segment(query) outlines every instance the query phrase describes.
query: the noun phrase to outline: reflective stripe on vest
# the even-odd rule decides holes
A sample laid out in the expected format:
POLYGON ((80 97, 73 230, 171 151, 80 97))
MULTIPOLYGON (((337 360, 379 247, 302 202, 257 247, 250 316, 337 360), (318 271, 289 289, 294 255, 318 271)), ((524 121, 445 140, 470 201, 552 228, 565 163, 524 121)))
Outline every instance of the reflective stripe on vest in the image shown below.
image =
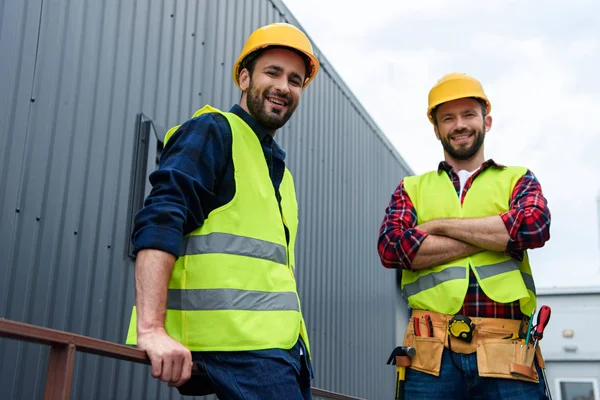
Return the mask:
POLYGON ((405 284, 403 289, 407 297, 415 295, 421 292, 432 288, 442 283, 457 279, 464 279, 466 274, 465 267, 458 266, 456 267, 448 267, 441 271, 437 272, 431 272, 430 274, 419 277, 416 281, 408 284, 405 284))
POLYGON ((236 235, 218 232, 214 232, 205 235, 185 236, 180 253, 181 256, 217 253, 238 255, 252 257, 271 261, 285 265, 287 264, 287 252, 285 246, 263 240, 236 235))
POLYGON ((168 289, 168 297, 167 308, 173 310, 191 311, 192 310, 204 311, 213 310, 238 310, 261 311, 300 311, 296 293, 292 292, 268 292, 233 289, 168 289))
MULTIPOLYGON (((515 271, 519 271, 519 265, 514 259, 510 259, 496 264, 485 266, 480 266, 475 268, 481 279, 485 279, 508 272, 515 271)), ((534 282, 532 275, 526 273, 522 271, 520 271, 524 282, 527 289, 531 291, 535 294, 536 290, 534 282)))
MULTIPOLYGON (((428 274, 420 277, 414 282, 404 285, 404 291, 407 296, 411 296, 432 288, 438 285, 452 280, 465 278, 465 267, 461 266, 456 266, 452 267, 448 267, 441 271, 428 274)), ((501 262, 497 264, 474 267, 481 279, 485 279, 508 272, 519 270, 518 263, 512 259, 501 262)), ((528 290, 536 293, 535 285, 532 276, 521 271, 522 277, 528 290)))

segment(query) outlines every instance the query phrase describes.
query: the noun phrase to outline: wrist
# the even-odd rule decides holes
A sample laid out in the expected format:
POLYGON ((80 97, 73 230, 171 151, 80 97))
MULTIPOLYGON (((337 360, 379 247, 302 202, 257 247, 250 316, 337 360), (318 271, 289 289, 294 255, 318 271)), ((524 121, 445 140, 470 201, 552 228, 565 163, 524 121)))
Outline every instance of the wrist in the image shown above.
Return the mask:
POLYGON ((163 324, 153 323, 155 324, 145 323, 139 323, 138 321, 137 331, 138 337, 143 336, 149 335, 153 335, 159 333, 165 333, 166 331, 163 324))
POLYGON ((443 219, 437 219, 435 220, 431 220, 424 224, 426 230, 429 234, 441 236, 445 236, 445 232, 444 221, 443 219))

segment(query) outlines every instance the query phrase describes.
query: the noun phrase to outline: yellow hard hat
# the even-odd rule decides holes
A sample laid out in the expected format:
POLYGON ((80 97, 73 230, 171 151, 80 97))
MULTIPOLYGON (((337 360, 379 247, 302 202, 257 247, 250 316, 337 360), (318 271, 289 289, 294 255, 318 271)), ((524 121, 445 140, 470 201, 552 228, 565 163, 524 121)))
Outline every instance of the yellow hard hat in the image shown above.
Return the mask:
POLYGON ((432 114, 433 109, 443 103, 454 100, 463 98, 474 97, 482 100, 486 103, 488 114, 491 110, 491 104, 484 92, 483 88, 480 82, 476 79, 463 73, 449 73, 441 78, 429 92, 427 116, 432 124, 435 124, 432 114))
POLYGON ((309 65, 310 70, 308 71, 304 83, 304 88, 315 77, 319 69, 320 63, 316 56, 314 55, 312 46, 308 38, 303 32, 293 25, 286 23, 273 23, 255 30, 248 38, 233 68, 233 79, 236 85, 240 87, 238 79, 240 70, 240 65, 246 56, 255 51, 270 46, 282 46, 291 48, 301 52, 310 60, 309 65))

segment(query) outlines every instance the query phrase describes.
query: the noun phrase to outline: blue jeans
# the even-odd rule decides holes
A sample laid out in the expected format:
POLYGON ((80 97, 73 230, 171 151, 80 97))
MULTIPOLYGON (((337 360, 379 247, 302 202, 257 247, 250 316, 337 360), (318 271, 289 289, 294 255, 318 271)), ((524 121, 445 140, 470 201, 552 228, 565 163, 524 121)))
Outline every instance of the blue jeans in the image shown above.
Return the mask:
POLYGON ((478 371, 476 353, 468 354, 451 353, 456 365, 462 369, 464 375, 453 365, 448 348, 443 350, 442 363, 439 377, 410 369, 406 370, 405 399, 418 399, 454 400, 471 399, 492 400, 496 399, 509 400, 526 400, 547 399, 542 372, 536 361, 536 367, 540 379, 539 383, 534 383, 517 380, 496 378, 480 377, 478 371))
POLYGON ((254 351, 230 352, 192 352, 192 359, 196 362, 200 363, 215 386, 216 394, 220 400, 286 399, 295 400, 301 400, 312 399, 311 382, 314 376, 312 367, 303 342, 299 339, 291 350, 273 349, 254 351))

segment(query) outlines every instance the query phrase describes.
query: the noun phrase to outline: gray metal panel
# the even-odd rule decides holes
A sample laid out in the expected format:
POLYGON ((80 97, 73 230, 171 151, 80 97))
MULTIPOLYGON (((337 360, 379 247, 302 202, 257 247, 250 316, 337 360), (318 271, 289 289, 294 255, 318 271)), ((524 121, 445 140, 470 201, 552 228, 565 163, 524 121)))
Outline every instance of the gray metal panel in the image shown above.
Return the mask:
POLYGON ((536 288, 536 292, 538 297, 545 296, 574 296, 579 297, 583 295, 587 295, 600 294, 600 286, 583 286, 579 287, 556 287, 536 288))
MULTIPOLYGON (((0 253, 0 316, 11 314, 20 320, 31 306, 22 296, 16 305, 11 300, 14 294, 33 296, 29 290, 33 279, 27 277, 30 260, 19 253, 18 236, 22 234, 23 217, 21 213, 23 206, 18 201, 24 164, 24 156, 29 142, 27 124, 32 102, 31 98, 41 6, 41 0, 16 2, 1 1, 0 6, 0 178, 0 241, 2 245, 0 253), (16 268, 18 261, 22 264, 22 271, 16 268)), ((0 393, 2 397, 17 398, 15 388, 26 386, 35 388, 35 382, 28 382, 25 386, 22 369, 6 366, 0 361, 0 393)), ((18 354, 23 354, 25 346, 14 345, 12 346, 0 346, 0 359, 14 361, 18 354)))
MULTIPOLYGON (((594 381, 597 386, 600 379, 600 362, 576 361, 546 361, 546 376, 549 383, 553 398, 560 399, 560 382, 572 380, 579 381, 594 381)), ((599 393, 596 393, 596 397, 600 395, 599 393)), ((564 398, 561 400, 569 400, 564 398)))
POLYGON ((538 306, 547 305, 551 308, 551 317, 545 330, 544 336, 540 345, 546 361, 593 361, 600 362, 600 344, 597 339, 600 326, 600 297, 597 293, 590 292, 568 295, 562 293, 556 294, 538 294, 538 306), (571 331, 572 335, 565 335, 566 331, 571 331))
MULTIPOLYGON (((0 186, 0 244, 0 316, 123 343, 133 300, 133 264, 127 256, 128 223, 135 117, 141 111, 166 128, 182 122, 206 102, 225 110, 239 100, 239 92, 231 80, 231 69, 247 35, 258 26, 275 21, 296 22, 280 0, 162 1, 21 0, 0 2, 0 186)), ((376 238, 384 210, 397 183, 410 170, 317 48, 323 67, 304 95, 297 113, 276 137, 288 152, 288 165, 295 177, 300 208, 300 235, 298 239, 298 283, 311 340, 318 387, 367 398, 390 398, 394 371, 383 363, 396 343, 395 319, 399 306, 394 274, 380 266, 376 251, 376 238)), ((151 379, 147 367, 78 354, 72 398, 121 399, 178 398, 177 392, 151 379)), ((47 347, 2 340, 0 344, 0 398, 41 398, 46 371, 47 347)))

